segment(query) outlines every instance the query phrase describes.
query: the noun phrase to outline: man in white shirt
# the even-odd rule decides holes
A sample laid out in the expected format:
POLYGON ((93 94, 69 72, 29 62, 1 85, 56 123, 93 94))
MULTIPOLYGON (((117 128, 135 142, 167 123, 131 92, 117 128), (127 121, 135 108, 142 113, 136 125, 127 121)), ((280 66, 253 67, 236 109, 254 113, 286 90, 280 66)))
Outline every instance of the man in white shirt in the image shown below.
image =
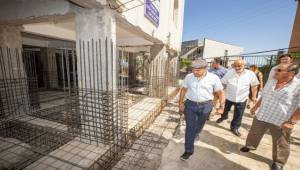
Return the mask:
POLYGON ((233 118, 231 122, 230 128, 233 134, 237 136, 241 136, 241 135, 238 129, 240 127, 243 115, 246 105, 249 94, 250 90, 249 92, 250 86, 253 96, 252 101, 256 101, 257 86, 259 85, 259 82, 254 72, 245 69, 245 64, 244 60, 239 59, 234 62, 234 69, 231 70, 227 72, 227 74, 223 77, 221 81, 225 88, 225 95, 226 97, 224 113, 220 116, 222 117, 217 120, 217 123, 221 123, 224 120, 228 119, 228 114, 231 109, 232 105, 234 106, 234 113, 233 118))
POLYGON ((212 101, 215 93, 216 93, 218 97, 220 102, 220 106, 217 110, 218 115, 219 114, 223 113, 225 100, 222 83, 218 77, 212 73, 207 72, 207 62, 204 60, 195 60, 192 64, 192 73, 188 74, 185 78, 183 82, 180 94, 179 103, 179 110, 184 112, 185 116, 186 123, 185 140, 185 151, 181 157, 181 160, 186 160, 193 154, 194 150, 194 142, 196 137, 201 131, 213 107, 212 101), (184 98, 187 100, 184 103, 184 98))
POLYGON ((275 71, 274 79, 269 80, 262 92, 262 96, 256 104, 251 110, 251 114, 255 114, 256 110, 259 108, 258 112, 254 118, 253 123, 246 140, 246 146, 242 147, 241 150, 243 152, 248 152, 257 148, 263 136, 268 129, 270 132, 273 140, 273 159, 272 170, 281 170, 286 163, 288 159, 290 152, 290 137, 294 124, 295 126, 296 121, 300 120, 300 80, 294 76, 299 72, 299 67, 295 64, 288 64, 284 65, 280 64, 275 71))

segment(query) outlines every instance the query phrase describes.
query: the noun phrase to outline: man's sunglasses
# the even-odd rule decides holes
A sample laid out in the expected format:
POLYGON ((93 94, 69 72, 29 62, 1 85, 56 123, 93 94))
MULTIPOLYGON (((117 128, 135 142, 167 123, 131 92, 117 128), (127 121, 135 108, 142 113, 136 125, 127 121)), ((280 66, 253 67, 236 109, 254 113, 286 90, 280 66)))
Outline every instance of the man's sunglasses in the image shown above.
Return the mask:
POLYGON ((277 69, 274 71, 281 72, 290 72, 288 70, 278 69, 277 69))

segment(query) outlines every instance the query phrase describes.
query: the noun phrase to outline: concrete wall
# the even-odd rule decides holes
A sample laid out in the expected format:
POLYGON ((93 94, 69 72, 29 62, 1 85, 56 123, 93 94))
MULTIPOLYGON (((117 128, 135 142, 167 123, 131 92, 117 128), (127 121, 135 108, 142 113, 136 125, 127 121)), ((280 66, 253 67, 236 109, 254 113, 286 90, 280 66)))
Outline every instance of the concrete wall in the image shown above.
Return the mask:
MULTIPOLYGON (((298 6, 295 18, 293 29, 291 37, 290 44, 289 46, 292 47, 300 46, 300 5, 299 0, 298 2, 298 6)), ((290 48, 289 52, 300 52, 300 47, 299 48, 291 49, 290 48)))
POLYGON ((241 47, 228 44, 212 40, 206 39, 204 41, 204 46, 203 57, 204 59, 216 57, 220 57, 225 55, 225 50, 229 51, 228 52, 227 54, 228 56, 233 55, 239 55, 243 52, 243 48, 241 47))
POLYGON ((22 114, 29 113, 30 109, 29 108, 29 93, 27 84, 28 84, 27 80, 27 76, 24 69, 21 47, 22 47, 21 34, 22 27, 18 26, 0 26, 0 51, 1 49, 0 58, 0 102, 3 107, 1 110, 4 109, 0 116, 11 117, 18 116, 22 114))
MULTIPOLYGON (((182 37, 183 24, 184 6, 184 0, 178 0, 178 17, 176 22, 173 20, 174 16, 173 14, 174 0, 161 0, 159 5, 160 19, 159 26, 157 27, 149 20, 144 16, 145 10, 145 6, 143 5, 122 13, 122 16, 126 18, 126 20, 132 24, 132 25, 137 26, 143 31, 152 36, 161 40, 165 44, 169 44, 170 48, 180 52, 182 37)), ((140 5, 146 1, 144 0, 138 0, 131 3, 126 4, 124 9, 131 8, 135 6, 140 5)), ((120 2, 124 3, 128 0, 120 0, 120 2)))
POLYGON ((68 2, 63 0, 1 0, 0 13, 0 23, 17 24, 15 23, 20 24, 24 23, 28 21, 39 20, 49 20, 50 17, 54 18, 54 16, 57 17, 61 15, 65 15, 69 13, 72 5, 68 2))

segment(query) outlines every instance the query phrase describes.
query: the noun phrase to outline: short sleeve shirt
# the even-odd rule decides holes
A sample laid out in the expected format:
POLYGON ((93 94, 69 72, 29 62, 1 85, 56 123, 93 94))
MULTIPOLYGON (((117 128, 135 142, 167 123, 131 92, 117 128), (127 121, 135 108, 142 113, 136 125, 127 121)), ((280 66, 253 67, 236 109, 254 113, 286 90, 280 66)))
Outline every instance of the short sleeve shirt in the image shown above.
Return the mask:
POLYGON ((235 69, 231 69, 233 70, 229 70, 225 76, 221 80, 224 85, 226 85, 225 93, 226 99, 227 99, 233 102, 245 102, 248 98, 250 91, 250 87, 253 86, 259 85, 259 82, 254 72, 245 69, 244 72, 239 75, 236 73, 235 69))
POLYGON ((270 123, 280 127, 281 126, 283 122, 287 121, 295 111, 299 108, 300 108, 300 81, 298 78, 294 78, 290 83, 283 87, 275 90, 275 85, 276 87, 277 80, 273 79, 269 80, 264 88, 262 92, 262 102, 257 114, 257 118, 258 120, 270 123))
POLYGON ((209 73, 210 72, 216 75, 221 79, 222 79, 227 72, 228 70, 224 67, 221 66, 220 68, 213 68, 213 67, 209 69, 209 73))
POLYGON ((187 88, 186 98, 192 101, 199 102, 203 102, 214 99, 213 98, 213 92, 223 90, 223 87, 221 82, 219 78, 215 75, 211 73, 207 72, 207 73, 204 78, 200 79, 196 78, 193 73, 188 74, 183 81, 182 86, 182 87, 187 88))

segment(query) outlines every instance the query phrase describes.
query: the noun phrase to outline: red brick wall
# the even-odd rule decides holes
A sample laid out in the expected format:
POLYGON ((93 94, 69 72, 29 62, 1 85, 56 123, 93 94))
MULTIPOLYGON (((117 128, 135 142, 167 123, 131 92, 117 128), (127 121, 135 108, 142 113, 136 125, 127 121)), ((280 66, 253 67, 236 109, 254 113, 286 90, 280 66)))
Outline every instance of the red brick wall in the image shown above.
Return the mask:
MULTIPOLYGON (((290 47, 300 46, 300 1, 298 1, 298 6, 295 19, 293 28, 292 35, 290 41, 290 47)), ((295 49, 290 49, 289 52, 300 52, 300 47, 295 49)))

